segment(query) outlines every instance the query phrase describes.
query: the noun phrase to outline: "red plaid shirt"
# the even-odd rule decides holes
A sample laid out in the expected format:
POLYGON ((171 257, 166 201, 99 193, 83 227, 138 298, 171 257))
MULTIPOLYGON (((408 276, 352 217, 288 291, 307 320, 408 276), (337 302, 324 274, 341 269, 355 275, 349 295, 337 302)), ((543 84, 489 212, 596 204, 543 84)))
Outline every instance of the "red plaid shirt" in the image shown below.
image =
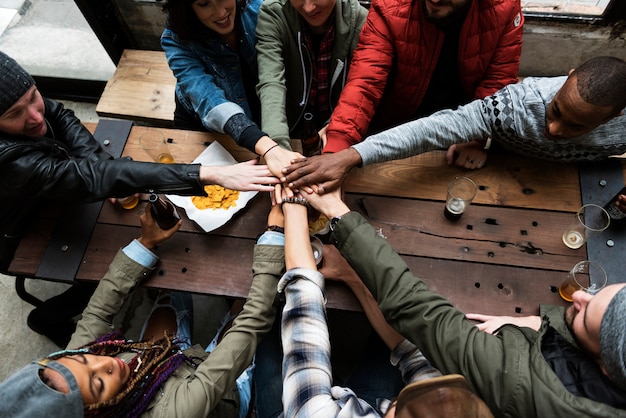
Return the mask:
MULTIPOLYGON (((327 121, 330 116, 330 63, 335 34, 334 13, 328 18, 332 23, 322 37, 317 51, 314 45, 311 33, 307 30, 303 31, 305 35, 304 39, 306 47, 310 51, 312 58, 312 78, 309 98, 307 104, 315 116, 316 126, 320 127, 327 121)), ((303 27, 307 28, 307 24, 303 22, 303 27)))

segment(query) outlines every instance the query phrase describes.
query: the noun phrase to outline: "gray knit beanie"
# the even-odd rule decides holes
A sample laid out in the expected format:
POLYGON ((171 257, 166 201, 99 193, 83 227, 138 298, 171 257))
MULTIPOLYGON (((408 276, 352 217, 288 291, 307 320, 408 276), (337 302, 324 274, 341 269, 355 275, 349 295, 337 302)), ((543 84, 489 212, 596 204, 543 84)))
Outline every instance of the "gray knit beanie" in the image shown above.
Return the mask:
POLYGON ((13 59, 0 51, 0 115, 4 114, 7 110, 17 102, 35 83, 32 77, 13 59))
POLYGON ((0 417, 25 418, 76 418, 84 416, 84 410, 82 396, 75 378, 68 368, 53 360, 44 359, 38 362, 34 362, 18 371, 0 384, 0 417), (40 373, 45 367, 53 369, 62 374, 69 386, 69 394, 62 393, 48 386, 40 377, 40 373))
POLYGON ((611 380, 623 389, 626 389, 626 286, 619 290, 615 295, 610 302, 604 315, 601 322, 600 337, 600 356, 611 380))

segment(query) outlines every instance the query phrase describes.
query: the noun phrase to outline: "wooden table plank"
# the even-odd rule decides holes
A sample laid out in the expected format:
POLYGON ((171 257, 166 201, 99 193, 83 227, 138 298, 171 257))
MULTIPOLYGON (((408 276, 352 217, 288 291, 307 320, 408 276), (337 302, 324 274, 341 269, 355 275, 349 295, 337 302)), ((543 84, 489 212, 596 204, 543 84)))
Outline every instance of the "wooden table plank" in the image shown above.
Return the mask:
POLYGON ((565 276, 565 272, 507 266, 502 266, 420 257, 403 256, 413 274, 421 277, 430 289, 444 295, 463 312, 516 316, 539 315, 539 304, 549 304, 559 306, 569 306, 558 294, 558 287, 565 276))
POLYGON ((434 151, 405 159, 379 164, 375 164, 353 170, 344 187, 347 191, 387 196, 420 198, 444 201, 446 196, 447 183, 457 175, 467 176, 473 179, 481 189, 473 203, 513 207, 543 209, 574 212, 581 206, 577 165, 573 164, 549 162, 511 155, 495 155, 483 169, 472 171, 448 166, 445 161, 445 151, 434 151))
POLYGON ((454 260, 464 260, 490 264, 501 264, 567 271, 586 255, 585 248, 572 250, 564 246, 561 239, 562 233, 571 220, 571 214, 567 213, 506 208, 472 204, 458 222, 448 221, 443 215, 443 202, 348 194, 344 197, 349 207, 362 213, 371 224, 381 232, 396 251, 402 254, 416 255, 454 260))
MULTIPOLYGON (((252 278, 252 265, 254 240, 186 232, 179 232, 159 246, 155 251, 161 257, 155 272, 143 282, 144 286, 246 298, 248 293, 252 278)), ((94 232, 94 238, 88 246, 83 263, 77 275, 78 280, 96 281, 104 276, 118 249, 122 247, 119 242, 127 243, 140 235, 140 228, 102 224, 98 224, 94 232)), ((334 283, 329 283, 327 295, 329 308, 339 308, 349 310, 360 310, 360 306, 353 295, 347 288, 334 283)))

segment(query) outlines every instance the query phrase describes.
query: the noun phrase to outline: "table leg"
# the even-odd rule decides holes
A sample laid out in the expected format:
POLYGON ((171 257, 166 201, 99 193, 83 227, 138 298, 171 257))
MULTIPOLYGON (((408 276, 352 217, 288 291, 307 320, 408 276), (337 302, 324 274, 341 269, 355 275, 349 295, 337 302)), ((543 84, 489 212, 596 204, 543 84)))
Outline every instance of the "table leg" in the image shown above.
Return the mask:
POLYGON ((27 292, 25 288, 25 282, 26 276, 21 276, 16 276, 15 281, 15 286, 16 292, 21 299, 30 304, 36 307, 41 306, 44 302, 27 292))

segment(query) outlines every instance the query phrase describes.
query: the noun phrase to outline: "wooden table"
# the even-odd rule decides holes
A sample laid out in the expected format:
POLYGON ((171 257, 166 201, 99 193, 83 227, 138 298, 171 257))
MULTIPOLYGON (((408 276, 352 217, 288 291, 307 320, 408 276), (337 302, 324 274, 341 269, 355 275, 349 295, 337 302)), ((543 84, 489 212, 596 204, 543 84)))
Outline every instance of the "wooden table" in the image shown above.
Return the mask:
MULTIPOLYGON (((446 296, 463 311, 505 315, 537 315, 539 304, 567 305, 558 295, 557 287, 574 264, 586 257, 586 248, 571 250, 563 245, 560 236, 581 204, 578 167, 573 164, 550 163, 514 156, 492 156, 484 169, 470 172, 446 165, 443 152, 437 151, 403 160, 369 166, 353 172, 345 185, 345 199, 352 209, 361 212, 402 256, 415 274, 421 276, 431 288, 446 296), (458 222, 450 222, 442 215, 447 182, 456 175, 468 175, 478 184, 479 191, 473 203, 458 222)), ((161 259, 155 273, 143 283, 147 286, 240 297, 246 297, 251 281, 252 250, 256 238, 264 229, 270 205, 268 194, 259 194, 226 225, 208 234, 186 218, 181 230, 156 250, 161 259)), ((140 235, 138 216, 143 209, 143 205, 128 211, 104 201, 76 275, 67 280, 97 280, 104 275, 117 250, 140 235)), ((256 157, 248 151, 237 146, 226 136, 166 129, 160 129, 172 142, 173 157, 180 162, 192 161, 210 142, 217 140, 240 161, 256 157)), ((43 254, 50 242, 55 223, 43 217, 22 242, 10 269, 12 273, 35 277, 43 254)), ((359 310, 358 303, 344 285, 328 282, 328 308, 359 310)), ((138 145, 139 135, 146 130, 159 128, 133 127, 123 153, 138 161, 148 159, 138 145)))

